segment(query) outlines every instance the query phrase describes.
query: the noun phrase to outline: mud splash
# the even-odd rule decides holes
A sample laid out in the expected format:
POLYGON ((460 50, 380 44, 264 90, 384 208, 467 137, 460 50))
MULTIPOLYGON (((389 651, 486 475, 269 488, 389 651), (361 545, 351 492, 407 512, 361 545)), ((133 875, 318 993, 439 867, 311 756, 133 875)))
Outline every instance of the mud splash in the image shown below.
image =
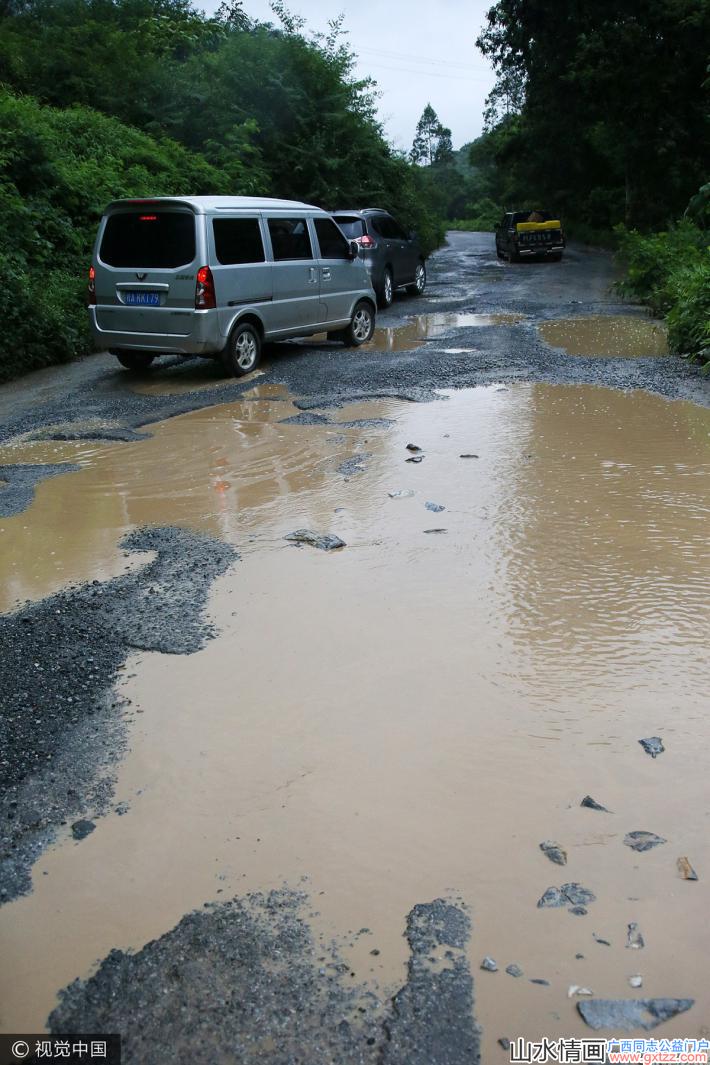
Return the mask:
POLYGON ((544 322, 538 328, 542 339, 551 346, 564 349, 569 355, 615 358, 659 357, 668 355, 667 331, 663 322, 627 316, 606 316, 600 315, 544 322))
POLYGON ((154 439, 130 444, 51 448, 51 459, 80 462, 82 471, 41 483, 31 510, 0 523, 15 595, 42 594, 72 573, 81 578, 119 566, 118 537, 133 525, 167 521, 218 534, 238 545, 244 562, 214 585, 210 613, 222 636, 188 659, 138 652, 128 664, 120 693, 131 700, 130 753, 119 770, 115 808, 81 844, 67 836, 34 867, 34 893, 0 909, 2 1026, 7 1030, 40 1030, 59 990, 114 948, 137 949, 205 902, 309 879, 319 933, 329 936, 364 927, 372 930, 347 957, 353 972, 386 988, 401 985, 407 958, 402 914, 452 887, 473 908, 471 950, 484 1061, 500 1057, 499 1036, 589 1035, 566 992, 574 982, 604 997, 628 997, 628 974, 642 971, 645 995, 695 995, 695 1009, 663 1027, 663 1036, 696 1035, 709 1013, 707 908, 706 775, 710 549, 706 533, 710 507, 710 413, 687 404, 593 388, 517 385, 448 394, 447 402, 422 405, 380 402, 349 408, 341 416, 394 418, 391 429, 282 425, 290 404, 246 401, 176 418, 157 427, 154 439), (598 896, 585 918, 535 906, 545 889, 564 880, 581 882, 598 896), (340 535, 348 546, 334 555, 288 545, 282 536, 302 526, 340 535), (641 856, 622 846, 625 832, 653 829, 669 843, 641 856), (567 868, 558 871, 538 848, 552 838, 568 852, 567 868), (346 481, 336 470, 342 459, 367 452, 362 472, 346 481), (638 955, 625 947, 627 924, 637 922, 647 945, 638 955), (687 855, 702 879, 691 883, 678 879, 677 855, 687 855), (651 760, 636 741, 660 735, 667 750, 651 760), (614 813, 602 814, 578 805, 588 792, 614 813), (477 971, 486 953, 498 960, 499 973, 477 971), (423 462, 408 465, 408 442, 422 447, 423 462), (524 970, 516 981, 502 971, 512 961, 524 970), (434 524, 448 535, 424 535, 434 524))

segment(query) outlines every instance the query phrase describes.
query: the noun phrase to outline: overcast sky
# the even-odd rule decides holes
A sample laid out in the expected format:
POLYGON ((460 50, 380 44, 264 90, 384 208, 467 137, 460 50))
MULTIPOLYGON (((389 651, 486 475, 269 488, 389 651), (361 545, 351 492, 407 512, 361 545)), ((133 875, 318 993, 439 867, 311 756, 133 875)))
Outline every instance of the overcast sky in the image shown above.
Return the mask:
MULTIPOLYGON (((417 122, 426 103, 430 102, 444 124, 452 129, 454 147, 459 147, 481 133, 483 105, 493 82, 491 68, 475 47, 475 39, 494 0, 319 0, 286 0, 289 9, 305 17, 310 30, 325 30, 329 19, 343 11, 350 45, 359 58, 357 74, 375 77, 380 92, 379 109, 388 137, 397 147, 409 150, 417 122)), ((243 5, 248 16, 259 20, 277 22, 266 0, 244 0, 243 5)), ((211 13, 218 7, 219 0, 197 0, 197 5, 211 13)))

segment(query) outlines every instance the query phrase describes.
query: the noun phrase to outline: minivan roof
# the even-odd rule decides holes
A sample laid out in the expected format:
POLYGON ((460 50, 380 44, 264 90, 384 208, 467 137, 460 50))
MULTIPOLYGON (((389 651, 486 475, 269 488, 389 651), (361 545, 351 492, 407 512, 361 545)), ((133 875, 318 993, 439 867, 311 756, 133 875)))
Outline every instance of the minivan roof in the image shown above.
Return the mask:
POLYGON ((292 200, 263 197, 233 196, 180 196, 174 197, 125 198, 111 202, 106 209, 106 213, 115 209, 149 205, 187 205, 197 214, 204 214, 225 210, 281 210, 296 209, 326 213, 316 206, 292 200))

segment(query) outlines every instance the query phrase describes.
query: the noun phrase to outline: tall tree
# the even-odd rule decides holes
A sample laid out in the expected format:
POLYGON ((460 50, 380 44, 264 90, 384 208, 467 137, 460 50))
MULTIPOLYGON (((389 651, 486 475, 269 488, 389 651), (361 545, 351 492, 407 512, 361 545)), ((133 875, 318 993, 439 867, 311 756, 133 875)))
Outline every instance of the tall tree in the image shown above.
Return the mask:
POLYGON ((491 60, 499 80, 490 101, 490 119, 505 122, 509 134, 501 144, 500 167, 517 176, 523 199, 545 200, 603 229, 623 220, 636 225, 659 225, 680 212, 705 178, 710 149, 706 43, 710 38, 710 0, 534 0, 500 0, 491 9, 477 45, 491 60))
POLYGON ((411 161, 421 165, 430 165, 450 162, 453 158, 453 151, 451 130, 443 126, 431 104, 427 103, 418 122, 410 155, 411 161))

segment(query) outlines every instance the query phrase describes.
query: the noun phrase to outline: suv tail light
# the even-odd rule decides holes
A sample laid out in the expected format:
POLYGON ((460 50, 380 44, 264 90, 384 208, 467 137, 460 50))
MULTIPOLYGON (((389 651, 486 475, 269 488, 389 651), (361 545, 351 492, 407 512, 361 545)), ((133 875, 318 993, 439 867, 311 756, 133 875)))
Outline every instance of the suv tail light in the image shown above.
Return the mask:
POLYGON ((92 264, 89 269, 88 278, 88 305, 91 306, 96 305, 95 269, 92 264))
POLYGON ((366 234, 358 238, 356 238, 356 242, 364 248, 373 248, 377 245, 375 241, 370 235, 366 234))
POLYGON ((213 278, 209 266, 203 266, 198 271, 196 277, 195 304, 195 309, 207 309, 216 307, 216 298, 213 278))

